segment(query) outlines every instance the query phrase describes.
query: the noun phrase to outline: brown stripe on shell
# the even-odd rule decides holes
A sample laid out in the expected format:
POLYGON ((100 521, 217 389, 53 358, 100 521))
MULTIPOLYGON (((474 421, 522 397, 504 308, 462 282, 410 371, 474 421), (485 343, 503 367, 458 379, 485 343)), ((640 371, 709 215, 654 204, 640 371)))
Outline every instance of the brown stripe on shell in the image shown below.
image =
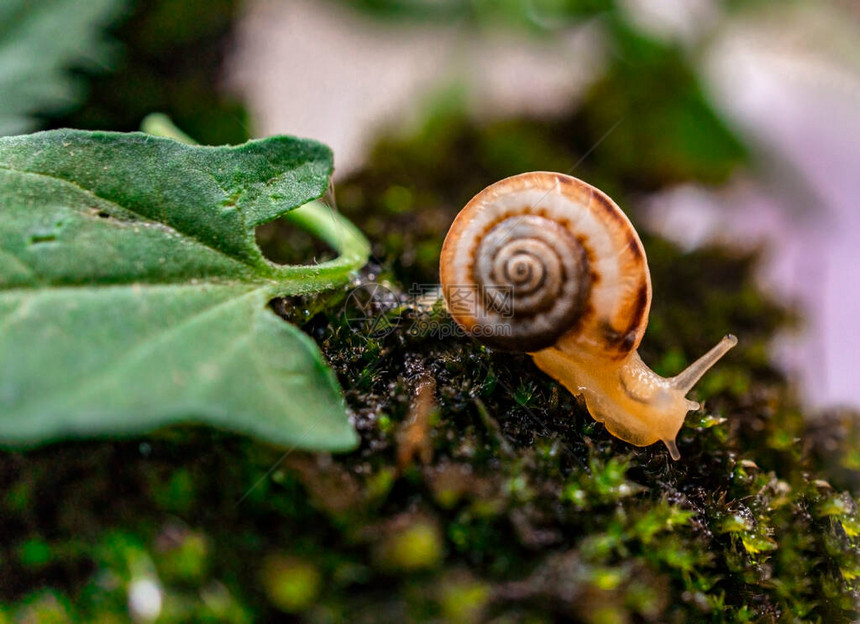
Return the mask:
POLYGON ((600 325, 601 336, 604 348, 609 355, 615 356, 622 355, 629 351, 629 346, 625 350, 625 345, 630 344, 629 333, 626 334, 614 328, 610 323, 603 321, 600 325))
POLYGON ((622 325, 614 325, 609 319, 602 321, 599 327, 603 343, 609 357, 620 358, 637 348, 646 324, 649 304, 649 293, 648 282, 640 284, 637 289, 635 295, 626 300, 624 307, 617 311, 615 321, 627 321, 622 325))
POLYGON ((588 259, 589 263, 593 264, 595 260, 595 254, 587 238, 584 234, 576 234, 576 238, 578 242, 582 247, 588 259))
POLYGON ((648 289, 646 284, 641 284, 632 303, 630 310, 630 321, 626 329, 627 333, 634 332, 646 318, 649 302, 648 289))
MULTIPOLYGON (((587 239, 584 235, 577 235, 577 240, 582 248, 586 256, 588 264, 590 268, 589 272, 592 288, 599 283, 602 278, 595 268, 595 253, 587 239)), ((569 221, 565 225, 569 230, 569 221)))
POLYGON ((608 229, 614 231, 620 239, 619 261, 623 275, 640 275, 644 276, 632 296, 625 297, 622 304, 612 319, 612 326, 601 328, 607 347, 617 357, 622 357, 637 348, 645 330, 650 304, 650 280, 645 253, 638 235, 623 212, 603 193, 596 189, 592 196, 592 207, 607 223, 608 229))
MULTIPOLYGON (((620 229, 628 229, 628 222, 625 216, 610 199, 601 192, 597 191, 592 194, 592 206, 599 212, 601 217, 612 223, 616 227, 620 229)), ((633 235, 636 236, 634 230, 633 235)))
POLYGON ((632 231, 627 233, 627 251, 635 258, 630 261, 636 263, 645 263, 646 261, 644 251, 642 247, 637 235, 632 231))

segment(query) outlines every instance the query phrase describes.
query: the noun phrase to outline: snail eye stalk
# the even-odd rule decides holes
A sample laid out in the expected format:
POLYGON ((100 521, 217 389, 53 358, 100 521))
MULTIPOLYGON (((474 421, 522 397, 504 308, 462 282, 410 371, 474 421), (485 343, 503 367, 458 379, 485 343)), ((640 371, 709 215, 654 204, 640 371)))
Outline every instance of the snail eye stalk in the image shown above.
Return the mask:
POLYGON ((671 379, 672 386, 685 393, 689 392, 707 371, 711 368, 730 350, 737 344, 737 337, 729 333, 716 345, 710 350, 690 365, 681 373, 671 379))

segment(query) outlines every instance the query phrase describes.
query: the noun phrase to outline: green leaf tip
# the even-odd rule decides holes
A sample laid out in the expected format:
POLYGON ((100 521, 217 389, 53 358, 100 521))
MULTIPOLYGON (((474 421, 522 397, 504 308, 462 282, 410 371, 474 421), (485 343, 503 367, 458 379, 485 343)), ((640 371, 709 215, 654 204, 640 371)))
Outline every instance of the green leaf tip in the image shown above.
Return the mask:
POLYGON ((344 284, 366 261, 370 245, 350 222, 315 201, 327 190, 332 169, 331 150, 318 142, 288 137, 272 137, 232 147, 203 147, 145 134, 60 130, 0 139, 0 365, 0 442, 36 444, 68 436, 141 433, 174 422, 196 421, 303 448, 347 450, 358 442, 348 421, 338 385, 310 338, 266 308, 275 296, 312 293, 344 284), (333 246, 341 255, 327 263, 305 266, 278 266, 265 259, 254 241, 255 226, 286 215, 333 246))

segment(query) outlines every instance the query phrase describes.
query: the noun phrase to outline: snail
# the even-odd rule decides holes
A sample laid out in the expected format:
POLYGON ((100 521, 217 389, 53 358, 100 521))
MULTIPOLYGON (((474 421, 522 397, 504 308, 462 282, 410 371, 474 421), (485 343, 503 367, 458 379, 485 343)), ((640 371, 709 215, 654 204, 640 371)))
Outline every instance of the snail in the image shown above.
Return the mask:
POLYGON ((539 368, 575 394, 583 395, 590 414, 613 435, 633 445, 646 446, 662 440, 674 460, 681 458, 675 440, 688 412, 700 406, 685 397, 699 379, 738 342, 730 334, 680 374, 666 379, 650 369, 636 352, 647 326, 651 299, 651 281, 643 245, 627 217, 605 193, 572 176, 549 172, 530 172, 506 178, 479 192, 456 217, 444 241, 440 261, 440 275, 443 297, 454 320, 465 330, 491 348, 527 352, 539 368))

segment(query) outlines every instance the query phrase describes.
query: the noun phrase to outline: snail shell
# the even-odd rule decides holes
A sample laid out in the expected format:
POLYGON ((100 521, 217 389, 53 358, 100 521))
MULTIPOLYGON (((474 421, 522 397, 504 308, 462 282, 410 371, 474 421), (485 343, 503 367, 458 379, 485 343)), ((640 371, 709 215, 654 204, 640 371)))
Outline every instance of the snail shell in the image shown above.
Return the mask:
POLYGON ((619 207, 601 191, 571 176, 548 172, 531 172, 504 179, 479 192, 457 216, 444 242, 440 260, 440 281, 450 314, 467 331, 492 348, 530 352, 537 366, 575 393, 584 395, 591 414, 615 436, 640 446, 663 440, 675 460, 680 456, 674 441, 688 411, 699 406, 684 397, 698 379, 737 342, 735 336, 728 336, 680 375, 665 380, 646 366, 636 352, 646 329, 651 298, 651 283, 644 249, 636 231, 619 207))
POLYGON ((638 347, 646 328, 651 297, 651 284, 643 245, 626 216, 611 199, 595 188, 575 178, 557 173, 533 172, 507 178, 480 191, 459 214, 450 229, 442 249, 440 267, 441 281, 451 314, 459 324, 495 348, 532 352, 551 346, 560 340, 577 343, 584 349, 604 352, 610 357, 620 358, 638 347))

